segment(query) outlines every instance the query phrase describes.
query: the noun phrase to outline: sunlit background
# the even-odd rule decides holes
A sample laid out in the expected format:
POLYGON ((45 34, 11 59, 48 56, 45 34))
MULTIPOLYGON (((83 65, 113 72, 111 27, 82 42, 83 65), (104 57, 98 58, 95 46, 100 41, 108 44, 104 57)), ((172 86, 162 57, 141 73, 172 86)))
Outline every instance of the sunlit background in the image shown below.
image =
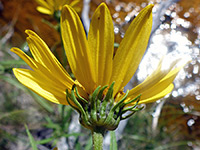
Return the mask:
MULTIPOLYGON (((191 60, 179 74, 173 83, 175 87, 171 94, 153 104, 145 105, 145 109, 137 113, 132 117, 121 124, 116 132, 119 150, 185 150, 200 150, 200 1, 196 0, 105 0, 111 12, 113 19, 116 45, 120 43, 131 21, 136 17, 140 10, 150 3, 156 4, 153 10, 154 22, 152 32, 148 47, 144 57, 135 75, 125 89, 133 87, 144 80, 157 66, 161 59, 164 59, 163 69, 167 68, 174 60, 178 58, 182 59, 181 63, 191 60)), ((11 47, 16 46, 21 48, 29 54, 29 50, 25 41, 26 37, 24 29, 32 29, 44 40, 67 70, 70 71, 67 61, 64 55, 59 34, 53 26, 57 24, 56 20, 51 16, 46 15, 39 13, 36 9, 37 3, 33 0, 1 0, 0 3, 0 150, 26 150, 31 149, 30 143, 24 125, 26 123, 33 136, 38 141, 38 150, 47 150, 57 146, 64 149, 91 150, 91 138, 87 138, 91 134, 79 125, 76 113, 69 108, 47 102, 17 82, 12 73, 12 68, 22 66, 27 67, 23 61, 9 51, 11 47), (64 119, 62 115, 63 112, 68 114, 64 119)), ((87 33, 90 19, 96 8, 100 4, 101 0, 84 0, 82 8, 82 19, 87 33)), ((109 134, 108 134, 105 142, 104 149, 109 149, 109 134)))

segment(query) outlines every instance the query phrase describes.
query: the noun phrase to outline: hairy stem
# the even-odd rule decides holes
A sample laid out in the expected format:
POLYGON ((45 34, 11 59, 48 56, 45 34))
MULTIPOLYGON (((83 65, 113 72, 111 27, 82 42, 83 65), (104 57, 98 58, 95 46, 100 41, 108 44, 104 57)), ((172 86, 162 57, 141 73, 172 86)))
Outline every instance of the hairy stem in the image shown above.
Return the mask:
POLYGON ((93 150, 102 150, 103 148, 103 144, 104 130, 100 129, 94 129, 92 132, 93 146, 93 150))

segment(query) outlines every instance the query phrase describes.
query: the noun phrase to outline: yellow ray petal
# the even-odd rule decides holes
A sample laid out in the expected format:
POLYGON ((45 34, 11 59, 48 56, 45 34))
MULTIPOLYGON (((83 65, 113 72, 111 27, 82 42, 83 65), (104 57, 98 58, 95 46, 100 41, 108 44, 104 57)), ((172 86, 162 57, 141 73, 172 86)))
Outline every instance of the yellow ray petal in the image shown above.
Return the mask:
POLYGON ((128 83, 138 67, 139 64, 142 58, 148 43, 149 37, 151 32, 152 24, 152 11, 153 5, 149 5, 143 9, 133 21, 126 32, 126 33, 123 40, 122 40, 114 58, 113 67, 113 74, 112 72, 111 82, 115 81, 115 88, 114 94, 128 83))
POLYGON ((42 0, 35 0, 40 6, 46 8, 50 8, 50 7, 46 1, 42 0))
POLYGON ((71 68, 76 78, 85 88, 88 93, 92 93, 93 89, 95 88, 94 77, 95 76, 94 71, 94 64, 92 64, 92 59, 91 54, 89 50, 86 38, 85 32, 79 17, 75 11, 69 5, 65 5, 62 10, 61 19, 61 33, 66 54, 71 68))
POLYGON ((49 49, 48 47, 42 39, 36 34, 32 31, 30 30, 26 30, 26 33, 30 36, 27 39, 28 44, 31 52, 35 60, 42 65, 48 69, 49 69, 50 72, 56 76, 58 77, 56 78, 61 78, 62 80, 66 80, 66 78, 69 82, 73 83, 73 81, 70 77, 69 75, 56 58, 49 49))
POLYGON ((66 89, 61 88, 61 86, 60 85, 55 82, 57 81, 52 81, 51 79, 45 78, 41 75, 33 71, 24 69, 18 69, 14 68, 13 71, 17 79, 24 85, 39 95, 48 100, 55 103, 60 104, 66 105, 68 104, 66 100, 66 92, 65 94, 66 89))
POLYGON ((67 3, 70 4, 71 8, 72 7, 76 5, 82 1, 80 0, 67 0, 67 3))
POLYGON ((43 66, 39 63, 25 54, 23 51, 17 48, 12 48, 11 51, 18 55, 21 58, 36 72, 44 76, 46 76, 46 78, 50 79, 61 85, 62 85, 63 88, 66 88, 70 90, 73 84, 75 84, 75 82, 67 75, 59 75, 59 69, 58 72, 53 72, 47 68, 43 66), (63 76, 62 78, 59 76, 63 76))
POLYGON ((173 81, 182 67, 182 66, 180 67, 175 69, 169 72, 162 80, 150 88, 142 92, 142 96, 141 97, 142 99, 146 99, 154 96, 166 89, 173 81))
POLYGON ((54 11, 59 10, 63 9, 62 8, 63 5, 64 7, 64 3, 62 6, 62 1, 60 0, 56 2, 55 1, 53 6, 55 7, 53 7, 54 9, 54 11))
POLYGON ((41 13, 49 15, 53 15, 53 10, 51 10, 47 8, 39 6, 36 8, 40 13, 41 13))
POLYGON ((69 1, 70 0, 61 0, 57 2, 59 5, 60 6, 64 6, 66 4, 70 5, 68 4, 70 4, 69 1))
POLYGON ((52 6, 50 7, 55 8, 55 6, 57 2, 55 1, 61 1, 59 0, 46 0, 49 6, 52 6))
MULTIPOLYGON (((140 84, 144 86, 140 86, 140 88, 134 88, 131 92, 132 95, 127 96, 130 97, 132 99, 140 94, 141 94, 141 100, 140 98, 141 104, 144 100, 146 104, 152 102, 153 100, 157 100, 163 97, 160 95, 166 96, 163 94, 167 92, 167 94, 170 93, 173 88, 172 87, 173 84, 172 83, 175 78, 179 72, 185 65, 185 64, 172 70, 166 74, 166 76, 159 80, 158 78, 157 83, 154 81, 156 83, 152 84, 151 83, 153 82, 146 82, 152 85, 151 87, 147 84, 140 84), (146 88, 147 87, 149 88, 146 88), (133 92, 134 91, 136 92, 133 92), (148 101, 149 99, 149 102, 148 101)), ((148 80, 151 80, 151 78, 148 78, 148 80)))
POLYGON ((27 55, 21 50, 18 48, 12 47, 14 48, 10 48, 12 49, 10 50, 16 54, 25 61, 28 65, 29 66, 34 70, 36 70, 38 68, 37 65, 33 59, 27 55))
POLYGON ((66 4, 70 4, 71 7, 74 8, 75 11, 79 14, 80 13, 82 9, 83 1, 81 0, 68 0, 70 1, 66 4))
POLYGON ((147 90, 153 87, 154 86, 162 80, 172 69, 179 61, 179 59, 176 60, 171 63, 170 67, 166 70, 161 70, 163 61, 163 60, 162 58, 156 70, 149 76, 140 84, 135 87, 129 91, 129 96, 132 95, 138 95, 147 90))
POLYGON ((88 43, 93 59, 93 64, 95 65, 94 70, 95 68, 96 77, 95 81, 97 85, 109 85, 109 83, 112 71, 112 62, 114 47, 114 32, 112 18, 108 9, 105 3, 102 3, 96 10, 92 18, 92 19, 88 36, 88 43))
POLYGON ((169 86, 159 93, 149 98, 145 99, 141 99, 138 104, 141 104, 152 103, 162 98, 168 94, 173 90, 174 86, 175 85, 171 84, 169 86))

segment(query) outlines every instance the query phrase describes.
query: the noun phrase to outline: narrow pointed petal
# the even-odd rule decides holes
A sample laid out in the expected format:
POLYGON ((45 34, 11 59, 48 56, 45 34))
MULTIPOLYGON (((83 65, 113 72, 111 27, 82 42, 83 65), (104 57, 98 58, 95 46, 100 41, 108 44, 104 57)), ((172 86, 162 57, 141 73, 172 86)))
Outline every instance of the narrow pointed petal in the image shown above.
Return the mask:
POLYGON ((82 3, 82 1, 80 0, 68 0, 68 2, 66 3, 70 4, 70 6, 74 8, 73 6, 75 6, 80 3, 82 3))
POLYGON ((57 77, 62 79, 63 80, 69 79, 72 81, 68 81, 72 83, 73 82, 69 75, 66 71, 62 66, 60 63, 52 53, 44 41, 36 34, 32 31, 30 30, 26 30, 26 33, 30 36, 27 39, 28 44, 31 52, 35 60, 46 68, 48 68, 51 73, 57 75, 57 77))
POLYGON ((178 59, 171 63, 170 67, 166 70, 162 70, 163 59, 162 58, 156 70, 149 76, 140 84, 135 87, 129 91, 129 95, 138 95, 142 93, 144 91, 146 91, 154 86, 161 81, 164 77, 168 75, 169 73, 173 68, 179 61, 179 59, 178 59))
POLYGON ((23 52, 23 51, 18 48, 13 47, 12 49, 11 47, 11 51, 15 53, 16 54, 25 61, 28 65, 29 66, 34 70, 36 70, 38 68, 34 60, 23 52))
POLYGON ((153 5, 149 5, 143 9, 133 21, 126 32, 126 33, 123 40, 122 40, 114 58, 113 67, 113 71, 111 79, 113 79, 109 82, 111 82, 115 81, 115 89, 114 94, 116 94, 116 92, 120 90, 129 82, 131 78, 134 74, 143 56, 146 49, 151 31, 152 25, 152 11, 153 5))
POLYGON ((182 70, 183 66, 182 66, 178 68, 176 68, 168 73, 161 81, 156 84, 151 88, 147 90, 144 92, 143 93, 143 99, 146 99, 151 97, 162 91, 166 88, 172 83, 179 72, 181 68, 182 70))
POLYGON ((61 19, 61 33, 65 50, 71 69, 76 78, 85 88, 88 93, 92 93, 95 88, 95 84, 94 79, 95 75, 94 70, 94 64, 92 64, 92 60, 91 53, 89 50, 88 45, 86 38, 85 32, 80 19, 76 12, 69 5, 65 5, 62 10, 61 19))
POLYGON ((50 7, 46 1, 42 0, 35 0, 40 6, 46 8, 50 8, 50 7))
POLYGON ((38 6, 36 9, 41 13, 49 15, 53 15, 53 11, 49 9, 44 7, 38 6))
POLYGON ((73 8, 79 15, 81 13, 83 2, 82 0, 68 0, 71 1, 67 3, 69 3, 72 8, 73 6, 73 8))
POLYGON ((55 10, 61 10, 63 8, 61 7, 65 5, 61 3, 64 1, 62 0, 61 0, 54 2, 54 6, 53 4, 55 10))
POLYGON ((53 15, 53 11, 54 13, 53 8, 52 6, 48 4, 49 3, 43 0, 35 0, 39 5, 36 9, 41 13, 49 15, 53 15))
POLYGON ((154 102, 162 98, 168 94, 173 90, 174 86, 175 85, 171 84, 169 86, 159 93, 151 97, 145 99, 141 99, 139 102, 139 104, 153 103, 154 102))
POLYGON ((11 51, 18 55, 21 58, 36 72, 39 74, 43 75, 47 79, 48 79, 52 80, 61 85, 62 85, 62 87, 70 90, 73 84, 75 84, 75 83, 69 76, 64 74, 61 72, 59 72, 59 69, 53 71, 48 68, 45 67, 36 61, 32 58, 27 55, 21 50, 17 48, 12 48, 11 51))
POLYGON ((55 103, 59 104, 68 105, 67 101, 66 100, 66 92, 65 94, 66 89, 64 88, 60 88, 63 87, 63 86, 50 79, 46 78, 40 74, 37 73, 33 71, 25 69, 18 69, 14 68, 13 71, 17 79, 24 85, 39 95, 48 100, 55 103))
MULTIPOLYGON (((172 83, 175 78, 179 72, 184 66, 185 64, 181 66, 170 71, 169 72, 166 76, 161 79, 160 80, 158 75, 158 77, 157 84, 155 80, 154 82, 153 80, 154 84, 150 84, 153 82, 147 82, 149 81, 145 82, 148 83, 153 86, 151 86, 150 88, 148 84, 145 84, 141 83, 138 87, 134 88, 130 91, 130 93, 128 97, 131 97, 131 99, 141 94, 141 98, 140 103, 144 102, 145 100, 145 103, 148 103, 153 102, 154 99, 155 101, 165 96, 164 93, 168 93, 167 94, 171 92, 173 88, 172 87, 173 84, 172 83), (146 88, 147 87, 149 88, 146 88), (149 102, 148 101, 149 99, 149 102)), ((147 79, 150 81, 153 79, 149 78, 147 79)))
MULTIPOLYGON (((59 1, 60 5, 61 6, 63 7, 65 4, 71 5, 71 4, 70 0, 61 0, 59 1)), ((75 1, 77 0, 72 0, 75 1)))
MULTIPOLYGON (((55 6, 57 2, 55 2, 56 0, 46 0, 49 6, 53 7, 51 8, 55 7, 55 6)), ((58 0, 59 1, 61 0, 58 0)))
POLYGON ((97 85, 102 85, 100 86, 109 85, 109 83, 112 71, 112 62, 114 47, 114 32, 112 18, 108 9, 105 3, 102 3, 96 10, 92 18, 92 19, 88 36, 88 43, 91 53, 93 61, 94 66, 95 65, 94 70, 95 68, 96 77, 95 81, 97 85))

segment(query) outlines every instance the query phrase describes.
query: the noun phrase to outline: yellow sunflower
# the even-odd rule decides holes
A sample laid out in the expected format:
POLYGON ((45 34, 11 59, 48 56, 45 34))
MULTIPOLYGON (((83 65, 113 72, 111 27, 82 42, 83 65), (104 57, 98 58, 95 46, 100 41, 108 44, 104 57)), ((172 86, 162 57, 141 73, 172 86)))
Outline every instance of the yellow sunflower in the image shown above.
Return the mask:
MULTIPOLYGON (((39 95, 52 102, 59 104, 68 105, 66 98, 66 89, 70 91, 75 84, 78 88, 78 91, 81 96, 87 100, 97 87, 106 85, 110 86, 114 82, 113 90, 114 104, 118 103, 121 98, 126 94, 123 91, 124 86, 128 83, 136 71, 146 49, 151 31, 152 25, 152 11, 153 5, 149 5, 143 9, 133 21, 129 27, 114 56, 114 32, 112 18, 108 9, 105 3, 102 3, 96 10, 92 18, 89 32, 87 38, 80 19, 75 10, 70 5, 65 5, 62 10, 61 21, 61 29, 62 37, 67 58, 72 71, 76 79, 75 82, 70 76, 52 53, 45 43, 37 34, 29 30, 25 30, 28 35, 27 39, 28 45, 32 54, 33 58, 29 57, 21 50, 17 48, 12 48, 11 51, 15 53, 25 61, 30 66, 32 70, 14 68, 13 71, 17 79, 24 85, 39 95)), ((139 104, 149 103, 154 102, 172 91, 173 87, 173 80, 184 65, 178 67, 174 67, 178 61, 173 62, 171 66, 166 70, 162 70, 162 60, 156 70, 149 76, 142 83, 130 90, 126 98, 125 102, 128 102, 139 95, 141 94, 139 104)), ((134 104, 137 102, 132 102, 127 105, 129 106, 134 104)))
POLYGON ((61 10, 64 5, 67 4, 71 6, 78 14, 80 13, 82 9, 82 5, 83 1, 81 0, 34 0, 40 5, 37 8, 37 10, 41 13, 49 15, 53 15, 54 13, 55 12, 61 10))

